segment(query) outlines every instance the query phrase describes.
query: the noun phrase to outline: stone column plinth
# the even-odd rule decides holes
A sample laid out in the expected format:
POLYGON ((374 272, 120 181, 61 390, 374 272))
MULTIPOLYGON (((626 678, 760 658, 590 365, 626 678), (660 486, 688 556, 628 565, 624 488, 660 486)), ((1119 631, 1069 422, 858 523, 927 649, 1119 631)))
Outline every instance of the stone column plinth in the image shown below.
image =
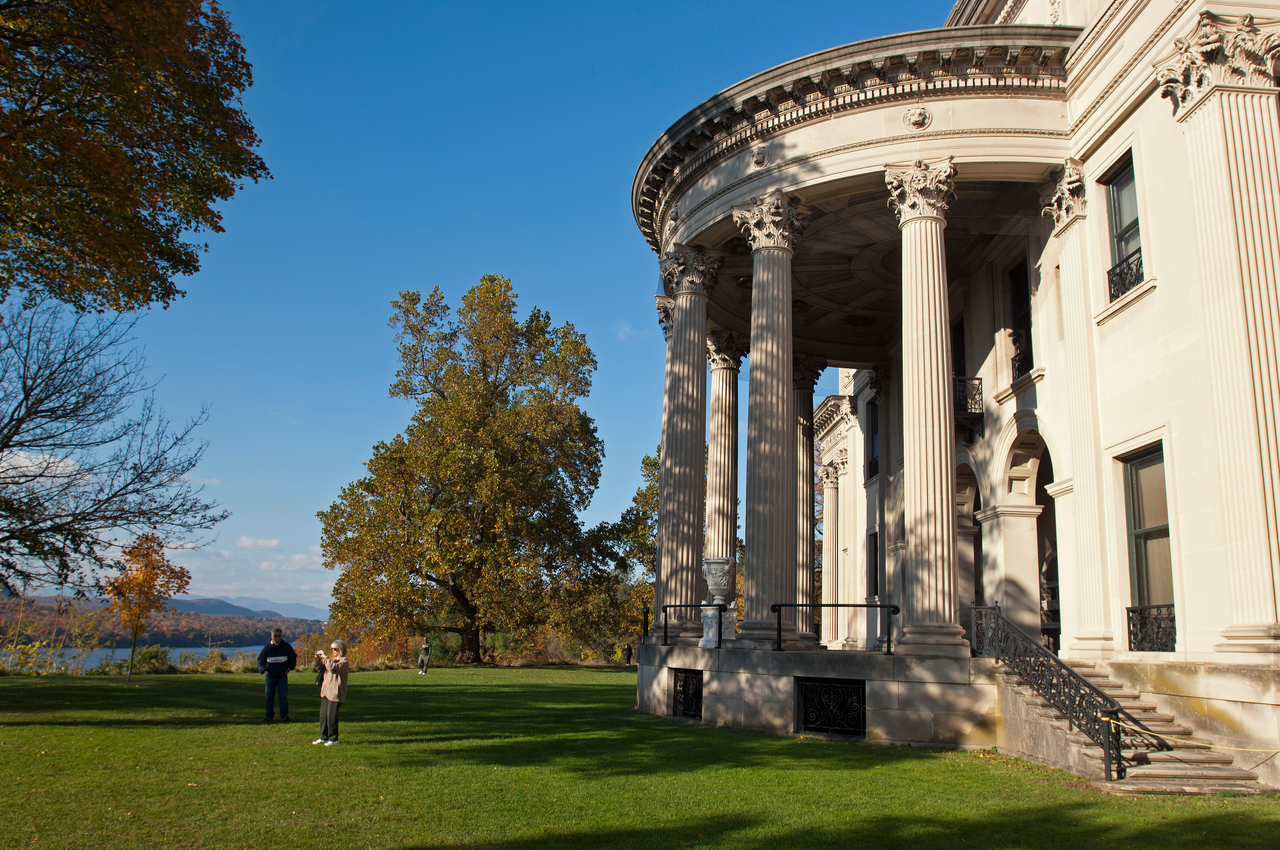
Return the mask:
MULTIPOLYGON (((659 599, 656 620, 660 629, 662 604, 696 604, 703 601, 702 571, 706 402, 706 294, 714 284, 720 260, 709 258, 696 249, 678 245, 664 257, 661 267, 665 284, 673 299, 666 402, 666 422, 660 479, 657 542, 659 555, 655 599, 659 599)), ((669 612, 670 632, 681 638, 701 635, 701 621, 697 609, 677 609, 669 612)))
MULTIPOLYGON (((793 366, 797 464, 796 495, 796 603, 807 604, 815 602, 814 595, 816 562, 815 525, 814 391, 817 381, 826 364, 826 359, 802 355, 793 355, 793 366)), ((817 639, 814 629, 814 613, 812 608, 796 608, 796 626, 797 638, 802 641, 813 641, 817 639)))
MULTIPOLYGON (((747 473, 745 529, 746 563, 744 613, 741 640, 764 646, 771 646, 776 623, 768 608, 775 602, 795 602, 796 452, 792 364, 792 251, 805 223, 790 199, 777 190, 734 208, 734 221, 744 232, 753 252, 750 349, 751 359, 748 401, 747 473)), ((783 617, 784 637, 794 638, 794 611, 786 610, 783 617)))
POLYGON ((904 625, 901 654, 968 655, 968 644, 959 625, 956 596, 956 526, 955 517, 954 424, 945 249, 943 235, 948 200, 953 197, 954 167, 950 161, 932 170, 919 161, 906 171, 887 171, 886 180, 902 234, 903 323, 902 332, 904 447, 904 516, 907 548, 904 578, 904 625))
MULTIPOLYGON (((738 468, 738 378, 743 356, 747 350, 747 339, 741 335, 725 331, 715 331, 707 334, 707 352, 711 373, 711 391, 709 433, 707 456, 706 546, 705 557, 708 561, 726 560, 730 564, 728 602, 733 606, 736 571, 733 566, 736 560, 738 468)), ((736 625, 736 605, 727 616, 728 622, 736 625)), ((732 638, 733 628, 728 628, 723 633, 732 638)), ((704 640, 708 637, 704 627, 704 640)))
POLYGON ((1171 99, 1176 119, 1183 124, 1192 163, 1189 176, 1200 235, 1200 257, 1214 386, 1227 551, 1224 565, 1230 590, 1231 619, 1217 651, 1254 653, 1271 661, 1280 651, 1280 466, 1280 210, 1275 199, 1280 198, 1280 117, 1277 112, 1277 69, 1280 65, 1280 33, 1273 24, 1261 33, 1250 14, 1229 20, 1202 11, 1195 32, 1179 42, 1179 53, 1157 75, 1164 97, 1171 99))

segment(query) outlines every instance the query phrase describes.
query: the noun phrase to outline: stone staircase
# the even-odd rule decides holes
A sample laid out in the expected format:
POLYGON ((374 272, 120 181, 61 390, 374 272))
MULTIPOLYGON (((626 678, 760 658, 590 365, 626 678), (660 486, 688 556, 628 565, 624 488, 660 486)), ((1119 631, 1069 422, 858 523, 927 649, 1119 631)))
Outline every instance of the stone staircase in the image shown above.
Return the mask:
POLYGON ((1004 685, 1017 694, 1025 711, 1053 730, 1048 735, 1061 738, 1053 743, 1067 747, 1051 747, 1062 755, 1047 760, 1077 773, 1093 778, 1095 787, 1108 793, 1131 796, 1160 794, 1197 795, 1229 794, 1236 795, 1279 794, 1280 790, 1261 783, 1253 772, 1234 767, 1232 754, 1214 749, 1212 742, 1195 737, 1191 729, 1179 723, 1174 716, 1159 711, 1156 704, 1118 682, 1091 662, 1068 662, 1073 669, 1115 700, 1141 725, 1157 735, 1176 736, 1179 740, 1166 739, 1171 750, 1124 750, 1128 773, 1122 781, 1106 781, 1103 777, 1103 754, 1101 748, 1077 730, 1069 728, 1065 718, 1013 673, 1003 670, 999 675, 1004 685))

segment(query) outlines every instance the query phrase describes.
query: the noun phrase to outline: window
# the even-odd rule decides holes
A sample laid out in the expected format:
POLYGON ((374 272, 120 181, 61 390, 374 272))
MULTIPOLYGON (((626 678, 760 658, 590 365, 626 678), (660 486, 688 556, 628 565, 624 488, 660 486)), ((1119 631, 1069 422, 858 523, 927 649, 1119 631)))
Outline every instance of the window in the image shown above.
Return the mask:
POLYGON ((1115 301, 1143 281, 1143 272, 1135 174, 1131 156, 1127 156, 1106 181, 1112 258, 1113 265, 1108 274, 1109 282, 1110 300, 1115 301))
POLYGON ((875 598, 880 595, 879 584, 879 565, 878 542, 878 533, 874 532, 868 535, 867 544, 867 594, 869 598, 875 598))
POLYGON ((1009 288, 1011 300, 1011 327, 1014 352, 1012 360, 1012 379, 1016 380, 1031 371, 1034 365, 1034 357, 1032 345, 1031 324, 1032 309, 1029 285, 1029 269, 1025 260, 1009 271, 1009 288))
POLYGON ((880 442, 879 437, 879 418, 878 401, 869 401, 866 406, 866 438, 865 451, 867 459, 866 468, 866 479, 869 480, 877 476, 879 471, 880 442))
POLYGON ((1126 506, 1132 606, 1127 609, 1130 649, 1137 651, 1173 651, 1176 643, 1174 628, 1174 602, 1168 509, 1162 446, 1125 459, 1126 506))

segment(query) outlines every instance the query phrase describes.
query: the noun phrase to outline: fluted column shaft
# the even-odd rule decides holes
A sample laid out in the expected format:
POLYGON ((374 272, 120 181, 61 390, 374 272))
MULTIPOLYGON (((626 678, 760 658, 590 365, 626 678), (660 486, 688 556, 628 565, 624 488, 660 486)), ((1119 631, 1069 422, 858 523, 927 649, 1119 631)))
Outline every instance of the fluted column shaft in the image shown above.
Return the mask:
MULTIPOLYGON (((824 605, 838 603, 840 578, 839 561, 840 544, 839 529, 840 516, 839 505, 839 473, 836 465, 826 464, 820 470, 823 483, 823 564, 821 600, 824 605)), ((840 609, 823 609, 822 626, 820 640, 824 643, 831 643, 840 640, 837 624, 841 621, 840 609)))
MULTIPOLYGON (((700 604, 701 557, 703 540, 704 472, 706 419, 706 359, 705 348, 707 291, 714 282, 715 262, 707 260, 701 253, 679 246, 662 261, 663 277, 674 298, 667 389, 667 422, 659 488, 658 549, 661 557, 657 580, 662 589, 660 604, 700 604)), ((676 633, 702 632, 697 609, 678 609, 670 612, 669 621, 680 624, 676 633)))
MULTIPOLYGON (((659 455, 659 485, 658 526, 662 527, 663 502, 662 471, 666 454, 669 399, 672 393, 672 336, 674 299, 665 295, 655 295, 656 307, 665 343, 664 390, 659 455)), ((655 623, 659 621, 661 608, 666 602, 662 549, 663 533, 657 529, 655 541, 655 570, 654 609, 655 623)))
POLYGON ((950 355, 950 323, 943 230, 954 169, 950 164, 931 171, 918 162, 913 170, 888 176, 902 232, 904 479, 903 497, 907 549, 904 576, 904 630, 901 650, 904 654, 959 655, 968 653, 959 622, 956 594, 956 543, 953 394, 950 355))
MULTIPOLYGON (((734 221, 745 231, 753 254, 750 348, 751 354, 748 406, 746 513, 745 519, 746 567, 742 639, 768 645, 775 632, 775 620, 769 609, 773 603, 795 601, 796 588, 795 551, 796 460, 795 411, 793 404, 792 297, 792 262, 794 241, 804 226, 791 201, 778 190, 734 209, 734 221)), ((783 620, 784 637, 794 636, 794 610, 784 609, 783 620)))
MULTIPOLYGON (((795 354, 793 363, 797 466, 796 491, 796 602, 804 605, 814 602, 816 555, 814 432, 814 391, 816 382, 825 366, 825 360, 795 354)), ((814 613, 812 608, 796 608, 796 631, 799 638, 814 641, 814 613)))
POLYGON ((716 332, 708 335, 707 350, 711 373, 711 390, 708 451, 707 460, 706 559, 736 558, 738 465, 738 378, 747 341, 738 335, 727 332, 716 332))

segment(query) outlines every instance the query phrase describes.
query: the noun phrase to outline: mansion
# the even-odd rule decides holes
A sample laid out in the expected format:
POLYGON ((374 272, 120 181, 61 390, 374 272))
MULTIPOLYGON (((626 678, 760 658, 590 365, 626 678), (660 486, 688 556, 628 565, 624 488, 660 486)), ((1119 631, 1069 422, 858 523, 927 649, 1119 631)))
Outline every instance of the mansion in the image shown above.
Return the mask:
POLYGON ((657 304, 667 341, 654 624, 639 654, 639 708, 719 724, 888 742, 1000 748, 1093 777, 1127 793, 1266 790, 1279 784, 1280 672, 1280 2, 1224 3, 1187 0, 959 0, 942 27, 840 46, 761 72, 692 108, 652 145, 636 174, 631 201, 639 229, 658 256, 664 291, 657 304), (838 394, 815 399, 816 379, 824 368, 839 369, 838 394), (745 488, 739 499, 739 406, 745 401, 745 488), (738 529, 745 540, 741 609, 735 604, 738 529))

